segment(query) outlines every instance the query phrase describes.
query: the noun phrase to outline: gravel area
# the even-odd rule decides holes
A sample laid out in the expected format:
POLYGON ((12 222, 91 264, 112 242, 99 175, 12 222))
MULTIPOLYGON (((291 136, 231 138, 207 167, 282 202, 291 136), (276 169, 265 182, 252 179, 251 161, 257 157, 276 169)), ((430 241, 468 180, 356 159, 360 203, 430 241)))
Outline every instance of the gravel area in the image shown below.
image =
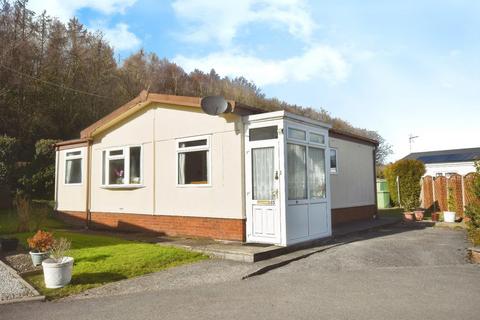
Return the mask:
POLYGON ((0 260, 0 302, 31 296, 35 296, 37 293, 27 286, 18 276, 14 274, 14 271, 9 268, 0 260))
POLYGON ((19 273, 22 274, 27 272, 40 271, 42 270, 42 267, 40 266, 35 267, 32 262, 30 255, 27 253, 16 253, 18 254, 14 254, 3 257, 3 258, 8 264, 9 265, 19 273))

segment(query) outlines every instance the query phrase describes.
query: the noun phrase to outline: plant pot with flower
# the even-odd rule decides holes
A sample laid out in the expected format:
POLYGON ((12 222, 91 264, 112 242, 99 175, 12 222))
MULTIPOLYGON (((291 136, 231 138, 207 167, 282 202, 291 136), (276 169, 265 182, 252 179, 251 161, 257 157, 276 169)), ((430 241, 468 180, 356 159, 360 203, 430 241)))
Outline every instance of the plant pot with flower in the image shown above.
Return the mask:
POLYGON ((38 230, 36 234, 32 237, 27 239, 28 244, 31 250, 30 255, 32 259, 33 266, 38 266, 42 264, 42 261, 48 258, 50 250, 53 244, 54 240, 53 235, 49 232, 38 230))
POLYGON ((456 199, 454 191, 452 187, 448 188, 448 210, 450 211, 444 211, 443 215, 444 217, 444 222, 450 223, 454 223, 455 221, 457 208, 456 207, 456 199))
POLYGON ((68 240, 64 238, 60 238, 55 240, 51 250, 50 258, 43 261, 42 264, 44 276, 45 286, 47 288, 60 288, 70 283, 72 276, 73 263, 74 261, 73 257, 66 256, 67 251, 70 249, 71 244, 68 240))

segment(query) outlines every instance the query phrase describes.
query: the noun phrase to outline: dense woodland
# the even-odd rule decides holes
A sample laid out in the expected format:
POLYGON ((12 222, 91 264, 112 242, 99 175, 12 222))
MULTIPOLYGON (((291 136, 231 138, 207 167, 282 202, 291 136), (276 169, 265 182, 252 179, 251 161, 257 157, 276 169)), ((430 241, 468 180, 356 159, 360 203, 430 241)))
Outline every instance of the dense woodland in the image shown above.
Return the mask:
POLYGON ((153 53, 147 53, 141 50, 120 62, 116 61, 113 49, 103 38, 102 33, 89 31, 76 19, 71 19, 66 25, 45 12, 38 14, 26 9, 26 0, 11 2, 1 0, 0 5, 0 134, 15 137, 22 144, 23 160, 30 161, 34 152, 35 142, 41 139, 69 139, 78 137, 79 131, 134 97, 143 89, 148 89, 152 92, 181 95, 197 96, 218 95, 268 110, 284 109, 332 123, 334 127, 379 140, 381 144, 377 161, 382 162, 390 152, 390 147, 377 132, 352 127, 348 122, 330 116, 327 111, 288 104, 275 98, 269 98, 253 83, 242 77, 235 78, 221 77, 212 69, 209 74, 196 70, 188 74, 179 66, 153 53))

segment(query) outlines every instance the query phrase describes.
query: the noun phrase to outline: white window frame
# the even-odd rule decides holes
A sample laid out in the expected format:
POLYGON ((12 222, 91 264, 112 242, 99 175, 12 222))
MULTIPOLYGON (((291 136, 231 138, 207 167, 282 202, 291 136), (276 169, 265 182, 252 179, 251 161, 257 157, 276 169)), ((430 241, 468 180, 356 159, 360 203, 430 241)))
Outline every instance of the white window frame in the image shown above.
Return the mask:
POLYGON ((211 169, 212 168, 211 161, 211 135, 204 135, 200 136, 196 136, 185 138, 175 139, 176 146, 175 163, 176 170, 175 179, 175 183, 177 187, 199 187, 199 188, 212 186, 211 169), (196 151, 207 151, 207 184, 180 184, 178 180, 179 166, 179 153, 194 152, 196 151), (207 140, 205 145, 190 147, 179 147, 180 143, 187 142, 196 141, 199 140, 207 140))
POLYGON ((330 174, 332 174, 337 175, 339 172, 339 167, 338 162, 339 164, 338 157, 338 149, 336 148, 332 148, 332 147, 330 148, 329 159, 328 159, 330 163, 329 165, 330 169, 330 174), (334 150, 336 155, 336 164, 335 168, 332 168, 331 165, 331 154, 332 150, 334 150))
POLYGON ((84 152, 82 148, 71 148, 73 149, 69 149, 65 150, 64 172, 64 176, 63 183, 66 186, 79 186, 83 184, 84 162, 84 152), (70 160, 75 160, 80 158, 81 162, 81 176, 80 174, 81 182, 79 183, 68 183, 66 182, 67 178, 66 176, 67 172, 66 167, 67 169, 67 161, 70 160), (77 152, 77 151, 81 151, 79 155, 74 155, 68 156, 68 153, 77 152))
POLYGON ((101 186, 104 188, 140 188, 144 187, 144 180, 143 161, 144 163, 143 145, 127 145, 129 146, 114 147, 101 150, 102 169, 104 167, 101 178, 101 186), (130 183, 130 148, 134 147, 140 147, 140 180, 138 184, 134 184, 130 183), (117 184, 110 184, 109 181, 110 164, 110 160, 117 160, 122 158, 124 161, 124 182, 126 181, 129 183, 117 184), (122 150, 123 154, 121 155, 110 155, 110 152, 122 150), (105 150, 105 157, 104 159, 103 152, 105 150), (105 161, 105 165, 103 165, 103 161, 105 161))
MULTIPOLYGON (((285 150, 287 150, 287 146, 289 143, 299 145, 305 146, 306 150, 306 170, 307 186, 306 184, 307 192, 307 199, 288 199, 288 187, 287 185, 286 196, 288 204, 300 204, 313 203, 326 202, 328 195, 328 189, 327 185, 329 180, 325 177, 326 188, 325 193, 325 197, 321 198, 312 199, 310 195, 309 168, 307 163, 309 156, 309 147, 323 149, 326 154, 327 152, 327 137, 325 133, 314 129, 309 127, 304 127, 298 126, 294 124, 288 124, 287 127, 286 143, 285 150), (288 132, 289 129, 293 129, 300 130, 306 132, 306 140, 297 139, 289 137, 288 132), (312 133, 324 136, 324 144, 310 141, 310 134, 312 133)), ((330 168, 329 164, 325 163, 325 175, 328 171, 326 170, 330 168)), ((330 155, 328 152, 328 159, 326 156, 326 161, 330 161, 330 155)), ((287 154, 285 152, 285 158, 287 158, 287 154)))

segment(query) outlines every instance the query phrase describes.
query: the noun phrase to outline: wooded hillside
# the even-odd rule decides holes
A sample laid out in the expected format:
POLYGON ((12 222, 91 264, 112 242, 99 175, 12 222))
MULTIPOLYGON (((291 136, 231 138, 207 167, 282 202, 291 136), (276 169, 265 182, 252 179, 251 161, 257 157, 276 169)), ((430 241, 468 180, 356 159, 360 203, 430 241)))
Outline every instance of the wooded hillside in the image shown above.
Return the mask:
POLYGON ((79 131, 139 94, 141 90, 149 88, 150 92, 192 96, 222 95, 226 98, 268 110, 284 109, 331 123, 336 128, 379 140, 381 145, 378 159, 381 163, 390 151, 389 146, 377 132, 355 128, 347 122, 337 118, 332 118, 327 111, 288 104, 275 98, 269 98, 253 83, 242 77, 237 78, 221 77, 213 70, 208 74, 198 70, 187 73, 179 66, 152 53, 147 53, 142 50, 125 59, 121 64, 116 61, 113 50, 100 33, 87 30, 76 18, 71 20, 66 25, 46 13, 36 14, 25 7, 26 1, 22 0, 12 3, 2 0, 0 4, 0 134, 15 137, 22 142, 25 161, 32 154, 35 142, 40 139, 69 139, 78 137, 79 131))

